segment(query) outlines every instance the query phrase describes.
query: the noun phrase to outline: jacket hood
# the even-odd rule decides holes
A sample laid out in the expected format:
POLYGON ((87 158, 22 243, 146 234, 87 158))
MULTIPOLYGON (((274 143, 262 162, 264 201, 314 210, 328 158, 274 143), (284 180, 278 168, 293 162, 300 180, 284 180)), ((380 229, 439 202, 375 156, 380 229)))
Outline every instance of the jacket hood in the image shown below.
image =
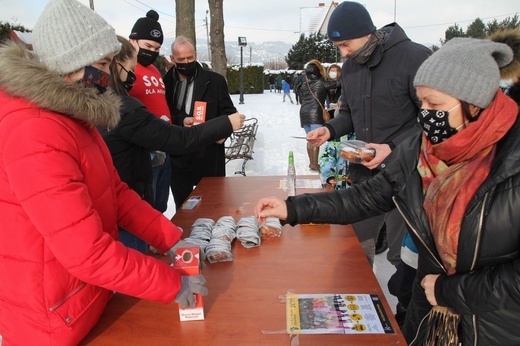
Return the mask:
POLYGON ((64 77, 50 70, 40 62, 34 53, 13 42, 0 46, 0 88, 11 96, 22 98, 34 104, 38 107, 62 114, 71 118, 79 120, 91 126, 114 128, 120 120, 119 110, 121 102, 119 97, 110 90, 100 95, 96 88, 89 88, 79 83, 68 82, 64 77))
POLYGON ((391 47, 401 42, 406 40, 410 40, 404 31, 398 24, 394 22, 383 27, 379 30, 382 31, 387 32, 387 34, 386 38, 383 43, 385 50, 387 50, 391 47))

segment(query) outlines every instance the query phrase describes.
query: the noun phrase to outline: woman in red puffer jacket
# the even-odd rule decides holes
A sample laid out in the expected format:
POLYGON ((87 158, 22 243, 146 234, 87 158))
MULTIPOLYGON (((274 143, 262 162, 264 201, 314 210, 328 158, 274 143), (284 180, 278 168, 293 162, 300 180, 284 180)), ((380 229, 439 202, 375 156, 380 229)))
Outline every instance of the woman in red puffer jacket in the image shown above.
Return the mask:
POLYGON ((34 53, 12 42, 0 47, 0 329, 4 345, 67 345, 79 343, 96 323, 114 291, 145 299, 168 303, 174 300, 181 286, 179 274, 165 263, 127 248, 117 240, 118 224, 163 252, 173 247, 180 239, 181 231, 122 182, 113 165, 110 153, 95 126, 114 127, 119 119, 119 98, 106 90, 108 65, 120 46, 113 30, 104 20, 87 7, 75 1, 51 0, 33 29, 34 53))

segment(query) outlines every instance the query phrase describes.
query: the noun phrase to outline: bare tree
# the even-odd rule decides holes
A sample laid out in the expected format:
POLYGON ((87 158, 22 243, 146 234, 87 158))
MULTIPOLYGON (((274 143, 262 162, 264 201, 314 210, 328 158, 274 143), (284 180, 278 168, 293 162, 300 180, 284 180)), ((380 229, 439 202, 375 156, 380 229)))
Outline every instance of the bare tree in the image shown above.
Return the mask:
POLYGON ((186 37, 193 41, 195 48, 196 46, 195 19, 195 0, 176 0, 176 36, 182 35, 186 37))
POLYGON ((223 2, 223 0, 208 0, 208 2, 210 13, 210 28, 211 56, 212 70, 226 77, 227 71, 227 59, 225 50, 224 31, 223 2))

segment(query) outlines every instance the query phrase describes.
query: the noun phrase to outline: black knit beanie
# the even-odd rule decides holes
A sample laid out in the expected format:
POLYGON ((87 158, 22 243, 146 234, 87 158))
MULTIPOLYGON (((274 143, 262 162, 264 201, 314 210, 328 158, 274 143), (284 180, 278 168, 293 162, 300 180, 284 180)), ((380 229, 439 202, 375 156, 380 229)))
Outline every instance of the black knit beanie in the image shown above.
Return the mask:
POLYGON ((146 17, 139 18, 134 25, 131 32, 129 39, 140 39, 149 40, 157 42, 162 45, 163 41, 163 32, 160 24, 158 21, 159 15, 155 10, 151 10, 147 12, 146 17))
POLYGON ((333 11, 330 17, 327 30, 328 38, 332 41, 341 41, 359 38, 375 32, 376 28, 373 23, 369 13, 363 5, 357 2, 344 1, 333 11))

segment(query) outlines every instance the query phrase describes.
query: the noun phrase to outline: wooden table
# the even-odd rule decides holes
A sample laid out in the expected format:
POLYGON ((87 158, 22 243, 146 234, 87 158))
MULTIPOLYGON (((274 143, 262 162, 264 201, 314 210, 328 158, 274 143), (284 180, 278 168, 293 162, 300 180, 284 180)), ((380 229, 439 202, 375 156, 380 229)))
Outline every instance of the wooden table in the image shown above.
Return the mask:
MULTIPOLYGON (((161 304, 118 294, 112 299, 98 324, 84 340, 84 344, 95 345, 220 345, 231 346, 254 345, 290 345, 289 334, 265 334, 261 331, 282 331, 286 329, 285 304, 281 302, 279 296, 284 296, 289 289, 301 294, 320 293, 346 293, 379 294, 396 334, 323 335, 299 335, 299 345, 406 345, 382 291, 367 261, 351 226, 333 225, 301 225, 294 227, 286 225, 280 238, 264 238, 261 247, 246 249, 236 239, 233 244, 234 262, 208 263, 203 271, 208 283, 209 295, 204 298, 205 321, 179 322, 178 304, 161 304)), ((259 198, 274 194, 285 199, 286 193, 278 188, 281 176, 264 177, 244 177, 204 178, 191 195, 202 195, 202 200, 194 210, 179 210, 171 221, 183 228, 187 237, 191 225, 197 218, 208 217, 217 220, 222 216, 232 215, 237 221, 242 217, 252 215, 254 207, 259 198)), ((319 190, 298 190, 297 193, 314 192, 319 190)))

